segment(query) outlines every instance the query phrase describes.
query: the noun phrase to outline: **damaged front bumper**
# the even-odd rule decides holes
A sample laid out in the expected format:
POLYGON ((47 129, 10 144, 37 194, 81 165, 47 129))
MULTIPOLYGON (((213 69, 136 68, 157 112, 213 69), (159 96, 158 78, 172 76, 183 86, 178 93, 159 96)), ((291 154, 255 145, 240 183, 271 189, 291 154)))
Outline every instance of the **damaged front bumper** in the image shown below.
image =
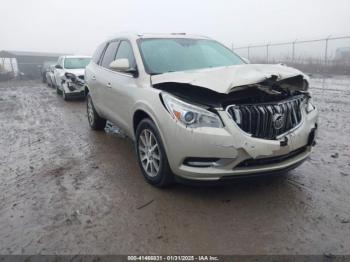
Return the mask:
POLYGON ((302 121, 297 127, 276 139, 272 140, 264 139, 253 137, 243 131, 233 122, 229 114, 225 111, 218 111, 224 125, 224 128, 189 128, 179 124, 173 119, 167 117, 167 123, 162 131, 162 136, 165 136, 166 149, 170 166, 173 172, 180 177, 193 180, 217 180, 221 179, 286 171, 294 168, 303 162, 310 154, 312 146, 315 142, 317 126, 317 119, 318 113, 316 109, 309 113, 302 112, 302 121))
POLYGON ((76 79, 67 79, 63 82, 62 87, 64 89, 65 93, 71 97, 83 97, 85 96, 85 92, 84 88, 85 88, 85 81, 79 78, 74 78, 76 79))

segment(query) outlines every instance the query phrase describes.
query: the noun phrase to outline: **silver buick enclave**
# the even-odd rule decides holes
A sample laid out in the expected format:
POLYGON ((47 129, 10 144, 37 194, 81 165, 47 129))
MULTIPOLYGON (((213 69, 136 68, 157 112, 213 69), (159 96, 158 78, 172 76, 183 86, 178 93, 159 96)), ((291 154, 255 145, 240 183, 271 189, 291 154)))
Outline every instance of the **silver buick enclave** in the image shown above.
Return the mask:
POLYGON ((144 176, 149 183, 161 187, 172 183, 176 177, 194 180, 214 180, 286 171, 294 168, 303 162, 309 155, 315 139, 318 113, 312 102, 308 88, 309 82, 307 76, 298 70, 282 65, 248 64, 237 55, 221 44, 206 37, 182 34, 121 34, 99 45, 85 71, 88 121, 92 129, 99 130, 104 129, 107 119, 125 131, 128 136, 134 140, 139 164, 144 176))

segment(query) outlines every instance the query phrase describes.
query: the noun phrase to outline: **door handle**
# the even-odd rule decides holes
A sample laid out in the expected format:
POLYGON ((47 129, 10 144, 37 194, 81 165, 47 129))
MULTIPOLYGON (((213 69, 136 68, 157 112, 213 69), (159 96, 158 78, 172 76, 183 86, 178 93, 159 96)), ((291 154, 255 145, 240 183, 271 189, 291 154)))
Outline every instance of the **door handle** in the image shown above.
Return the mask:
POLYGON ((107 87, 111 88, 111 86, 112 88, 111 83, 107 83, 107 87))
POLYGON ((93 80, 96 80, 96 77, 94 76, 93 75, 91 79, 93 80))

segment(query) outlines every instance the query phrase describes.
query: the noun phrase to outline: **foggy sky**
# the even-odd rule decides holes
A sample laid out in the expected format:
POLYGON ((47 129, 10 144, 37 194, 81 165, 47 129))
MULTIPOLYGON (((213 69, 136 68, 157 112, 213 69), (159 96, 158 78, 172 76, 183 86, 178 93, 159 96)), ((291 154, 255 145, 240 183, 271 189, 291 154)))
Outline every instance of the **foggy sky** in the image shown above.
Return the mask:
POLYGON ((98 44, 118 32, 129 31, 140 33, 145 32, 183 32, 207 35, 216 39, 229 46, 238 46, 264 43, 268 41, 275 42, 299 39, 309 39, 334 35, 343 35, 350 34, 350 0, 267 0, 263 1, 255 0, 172 0, 126 0, 122 1, 102 0, 95 1, 79 0, 0 0, 1 15, 0 24, 0 50, 14 50, 85 54, 91 54, 98 44))

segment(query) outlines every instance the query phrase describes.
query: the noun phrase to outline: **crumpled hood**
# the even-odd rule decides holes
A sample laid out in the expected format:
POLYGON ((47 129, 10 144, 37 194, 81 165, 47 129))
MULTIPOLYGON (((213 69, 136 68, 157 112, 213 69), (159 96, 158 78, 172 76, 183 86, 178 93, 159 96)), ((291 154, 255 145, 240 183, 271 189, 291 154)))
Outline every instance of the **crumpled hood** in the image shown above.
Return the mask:
POLYGON ((71 73, 77 76, 84 75, 85 73, 85 68, 81 68, 83 69, 66 69, 63 71, 70 73, 71 73))
POLYGON ((242 65, 237 65, 231 66, 196 70, 165 73, 151 76, 151 80, 153 85, 164 83, 183 83, 206 88, 221 93, 229 93, 234 89, 241 86, 256 84, 261 82, 273 76, 277 76, 277 81, 297 76, 302 75, 305 80, 309 80, 308 76, 296 69, 279 64, 244 64, 242 65))

